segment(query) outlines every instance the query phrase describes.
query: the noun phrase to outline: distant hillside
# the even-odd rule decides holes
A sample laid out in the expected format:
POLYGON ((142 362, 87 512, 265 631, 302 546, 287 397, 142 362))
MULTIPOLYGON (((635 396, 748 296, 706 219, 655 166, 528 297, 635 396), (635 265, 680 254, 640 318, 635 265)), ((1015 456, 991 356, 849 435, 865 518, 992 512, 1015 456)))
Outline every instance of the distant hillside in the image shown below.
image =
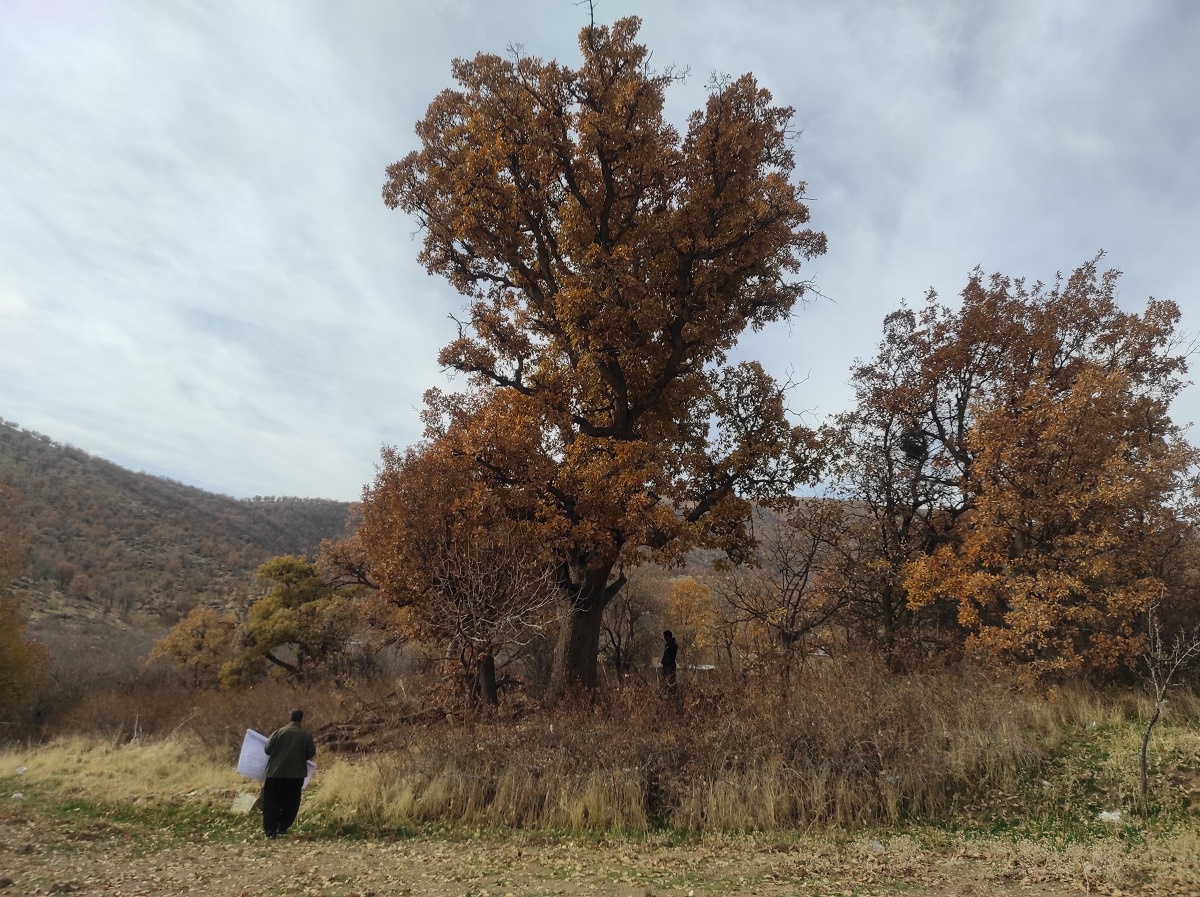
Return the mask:
POLYGON ((28 544, 24 574, 16 584, 34 624, 51 622, 48 618, 130 620, 170 623, 198 604, 230 604, 255 592, 252 573, 265 559, 281 554, 311 552, 324 539, 345 537, 349 504, 328 500, 272 497, 241 500, 211 493, 160 477, 134 472, 0 419, 0 480, 24 497, 18 513, 28 544))

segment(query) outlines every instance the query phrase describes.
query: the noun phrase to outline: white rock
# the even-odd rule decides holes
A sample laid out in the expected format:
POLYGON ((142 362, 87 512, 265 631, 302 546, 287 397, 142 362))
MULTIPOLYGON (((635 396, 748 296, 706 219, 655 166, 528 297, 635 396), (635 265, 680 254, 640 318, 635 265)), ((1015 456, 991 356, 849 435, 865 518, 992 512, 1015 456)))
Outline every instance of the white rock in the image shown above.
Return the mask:
POLYGON ((231 812, 238 815, 248 815, 252 810, 257 799, 257 795, 253 793, 247 793, 243 792, 236 795, 231 808, 231 812))

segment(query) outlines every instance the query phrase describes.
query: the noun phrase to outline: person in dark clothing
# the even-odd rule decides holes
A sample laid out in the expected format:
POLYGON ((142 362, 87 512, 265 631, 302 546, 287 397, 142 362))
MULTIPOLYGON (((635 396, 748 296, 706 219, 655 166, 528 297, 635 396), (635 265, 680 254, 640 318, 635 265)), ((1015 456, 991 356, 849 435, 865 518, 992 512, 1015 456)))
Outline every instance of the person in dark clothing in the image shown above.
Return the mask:
POLYGON ((286 833, 296 818, 300 806, 303 783, 308 774, 308 761, 315 757, 316 750, 313 738, 302 726, 303 710, 298 709, 291 711, 290 722, 273 733, 264 748, 268 760, 262 794, 263 826, 267 839, 273 839, 286 833))
POLYGON ((674 691, 676 680, 678 645, 671 631, 666 629, 663 634, 665 646, 662 657, 660 674, 662 681, 670 693, 674 691))

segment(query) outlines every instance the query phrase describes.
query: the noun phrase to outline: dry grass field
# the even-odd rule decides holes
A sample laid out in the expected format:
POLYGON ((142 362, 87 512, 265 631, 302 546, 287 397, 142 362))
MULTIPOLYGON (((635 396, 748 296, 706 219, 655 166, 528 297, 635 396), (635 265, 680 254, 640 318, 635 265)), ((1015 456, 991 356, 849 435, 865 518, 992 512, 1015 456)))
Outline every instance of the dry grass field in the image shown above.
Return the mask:
POLYGON ((470 897, 513 895, 693 895, 864 897, 868 895, 1026 895, 1135 894, 1193 895, 1199 892, 1197 839, 1188 835, 1134 848, 1116 838, 1056 849, 1033 843, 980 840, 806 836, 775 838, 761 836, 705 837, 680 843, 660 835, 642 839, 578 838, 491 832, 426 833, 414 836, 345 839, 309 832, 303 823, 295 837, 271 843, 256 837, 252 819, 226 820, 215 812, 195 814, 188 826, 176 822, 168 834, 147 821, 131 821, 127 814, 93 815, 83 809, 49 814, 8 806, 0 817, 0 878, 4 894, 151 895, 451 895, 470 897))
POLYGON ((807 672, 804 689, 784 694, 686 682, 676 699, 636 687, 551 711, 514 702, 492 717, 415 722, 400 701, 280 690, 137 706, 92 701, 89 718, 75 718, 78 734, 0 748, 0 895, 448 895, 823 895, 1200 895, 1200 837, 1196 836, 1200 775, 1200 735, 1196 700, 1181 692, 1151 742, 1151 803, 1139 805, 1137 752, 1148 700, 1136 690, 1100 694, 1079 688, 1030 697, 992 680, 963 673, 889 678, 859 663, 807 672), (275 708, 304 702, 319 742, 319 770, 291 836, 275 843, 263 840, 255 814, 233 811, 236 799, 251 800, 256 787, 233 770, 243 728, 269 729, 275 708), (337 733, 354 733, 357 752, 332 750, 337 733))
POLYGON ((285 840, 270 843, 259 835, 256 817, 230 812, 235 794, 249 790, 229 769, 195 761, 194 747, 171 742, 109 750, 69 743, 34 752, 8 751, 0 761, 0 894, 153 895, 456 895, 470 897, 510 895, 824 895, 964 895, 1200 894, 1200 840, 1184 830, 1157 836, 1121 829, 1082 842, 988 837, 910 827, 903 831, 757 833, 752 835, 652 833, 639 837, 429 826, 356 834, 339 831, 324 814, 330 784, 314 784, 296 830, 285 840))

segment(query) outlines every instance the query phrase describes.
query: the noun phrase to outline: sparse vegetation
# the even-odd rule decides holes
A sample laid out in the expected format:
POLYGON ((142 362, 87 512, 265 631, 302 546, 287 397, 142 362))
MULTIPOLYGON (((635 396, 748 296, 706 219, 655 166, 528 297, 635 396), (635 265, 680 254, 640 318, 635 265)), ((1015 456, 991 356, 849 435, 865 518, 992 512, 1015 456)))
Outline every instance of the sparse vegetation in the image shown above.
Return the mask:
POLYGON ((195 606, 212 604, 228 608, 254 594, 252 571, 274 555, 314 551, 323 540, 345 536, 349 506, 343 502, 312 499, 261 497, 239 500, 123 468, 71 446, 0 419, 0 481, 19 490, 23 498, 21 521, 28 548, 16 589, 26 599, 32 627, 38 632, 71 626, 81 621, 104 622, 118 629, 132 621, 142 628, 173 624, 195 606))
MULTIPOLYGON (((662 888, 652 857, 670 857, 680 883, 729 891, 747 886, 726 871, 750 869, 763 894, 813 876, 865 893, 957 893, 940 886, 963 878, 1040 893, 1111 893, 1114 888, 1169 894, 1195 891, 1200 845, 1194 835, 1200 782, 1196 699, 1181 690, 1150 754, 1155 815, 1139 814, 1137 752, 1149 698, 1135 690, 1106 692, 1066 689, 1032 697, 978 672, 957 671, 907 677, 887 676, 868 658, 847 658, 806 665, 789 699, 746 684, 682 681, 679 702, 637 685, 548 712, 511 701, 505 716, 420 720, 395 695, 304 692, 272 686, 230 698, 216 693, 192 693, 184 703, 163 701, 139 728, 132 703, 110 706, 90 719, 90 733, 0 750, 0 829, 12 834, 35 822, 46 838, 66 837, 79 855, 108 838, 139 845, 133 864, 187 845, 188 851, 224 850, 236 869, 264 860, 242 859, 245 842, 257 839, 257 820, 229 812, 235 795, 255 788, 232 770, 243 728, 268 729, 288 703, 305 703, 321 744, 318 775, 305 798, 298 834, 335 869, 359 857, 346 882, 370 876, 372 843, 403 840, 405 855, 439 854, 431 874, 474 875, 466 858, 481 850, 510 856, 499 868, 532 884, 542 875, 603 882, 624 875, 662 888), (372 736, 371 751, 339 754, 330 747, 349 728, 372 736), (550 855, 563 849, 575 859, 567 869, 550 855), (526 851, 545 862, 528 866, 516 859, 526 851), (696 858, 722 858, 711 869, 696 858)), ((12 853, 11 869, 28 869, 41 856, 12 853)))
MULTIPOLYGON (((1079 840, 1105 831, 1100 812, 1119 812, 1132 833, 1193 824, 1200 792, 1200 768, 1195 761, 1197 701, 1183 691, 1150 756, 1154 817, 1140 816, 1138 757, 1141 723, 1150 699, 1133 690, 1105 694, 1071 689, 1030 697, 977 670, 962 669, 896 677, 869 656, 810 661, 787 697, 777 692, 771 679, 719 682, 682 677, 678 697, 638 684, 549 710, 531 703, 509 702, 503 715, 432 718, 395 694, 265 687, 233 697, 216 693, 133 692, 71 719, 75 731, 40 748, 9 749, 34 775, 61 776, 108 752, 186 751, 184 766, 231 768, 245 728, 271 729, 282 707, 304 702, 321 746, 321 782, 306 805, 328 823, 376 832, 435 824, 644 835, 657 830, 717 832, 902 829, 913 825, 1028 837, 1079 840), (79 759, 68 764, 56 757, 62 750, 79 759)), ((109 774, 86 777, 89 800, 114 800, 106 782, 120 775, 116 759, 109 774)), ((136 795, 157 794, 152 777, 136 795)), ((144 773, 157 754, 139 760, 144 773)))

